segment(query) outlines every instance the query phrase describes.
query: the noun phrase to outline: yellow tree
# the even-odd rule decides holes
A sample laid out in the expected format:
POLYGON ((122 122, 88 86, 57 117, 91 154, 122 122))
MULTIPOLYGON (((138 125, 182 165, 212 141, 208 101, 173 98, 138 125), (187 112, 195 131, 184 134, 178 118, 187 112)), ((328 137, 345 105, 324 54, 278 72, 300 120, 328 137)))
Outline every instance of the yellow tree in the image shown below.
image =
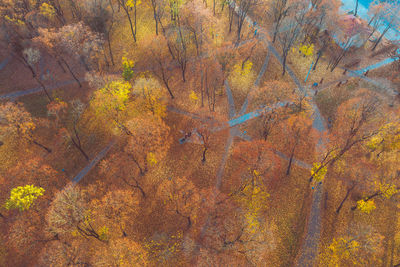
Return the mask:
POLYGON ((117 81, 109 81, 104 87, 96 91, 91 101, 90 105, 93 110, 98 118, 104 123, 107 128, 111 128, 112 131, 116 127, 124 132, 129 135, 131 134, 127 128, 125 124, 126 120, 137 110, 130 108, 130 98, 131 86, 128 82, 115 80, 117 81))
POLYGON ((150 113, 157 117, 164 117, 166 113, 166 105, 165 94, 163 89, 159 82, 155 79, 151 77, 149 78, 143 77, 139 77, 141 78, 136 79, 133 85, 132 92, 134 99, 135 103, 135 107, 139 112, 143 112, 150 113))
POLYGON ((27 185, 25 186, 20 186, 12 189, 11 192, 10 198, 6 201, 5 206, 7 210, 14 209, 18 209, 22 211, 29 209, 35 200, 40 196, 42 196, 45 190, 43 188, 34 186, 35 185, 27 185))
POLYGON ((332 242, 323 249, 320 258, 320 262, 321 266, 377 266, 381 265, 384 251, 383 242, 384 237, 372 228, 372 227, 359 224, 349 226, 348 233, 337 238, 333 238, 332 242))

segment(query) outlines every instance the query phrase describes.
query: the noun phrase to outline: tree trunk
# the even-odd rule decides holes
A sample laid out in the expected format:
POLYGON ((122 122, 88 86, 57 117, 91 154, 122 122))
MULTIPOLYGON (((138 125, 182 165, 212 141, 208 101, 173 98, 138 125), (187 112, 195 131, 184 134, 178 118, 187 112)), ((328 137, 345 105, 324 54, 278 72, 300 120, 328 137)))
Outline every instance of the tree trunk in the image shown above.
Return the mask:
POLYGON ((313 67, 313 71, 315 71, 315 70, 320 58, 321 58, 323 52, 322 48, 318 53, 318 55, 315 63, 313 67))
POLYGON ((170 96, 171 96, 171 99, 174 99, 174 96, 169 86, 168 81, 166 78, 165 73, 165 71, 163 67, 161 65, 160 68, 161 66, 162 75, 162 79, 164 83, 164 84, 166 87, 170 96))
POLYGON ((391 27, 391 21, 389 24, 381 34, 377 41, 376 42, 371 50, 372 51, 374 51, 378 45, 381 41, 383 37, 386 33, 391 27))
POLYGON ((111 62, 114 67, 115 64, 113 54, 111 46, 111 42, 110 39, 109 34, 107 34, 107 38, 106 38, 107 40, 109 51, 111 62))
POLYGON ((59 65, 63 72, 66 73, 66 71, 64 67, 60 61, 61 60, 56 59, 58 60, 56 60, 58 65, 59 65))
POLYGON ((354 16, 357 16, 358 8, 359 0, 356 0, 356 4, 354 16))
POLYGON ((213 0, 213 13, 214 17, 216 13, 215 9, 216 7, 216 0, 213 0))
POLYGON ((155 21, 155 25, 156 35, 158 35, 158 26, 157 11, 156 12, 157 8, 155 1, 157 0, 151 0, 151 2, 153 10, 153 17, 155 21))
MULTIPOLYGON (((380 191, 378 191, 373 194, 365 198, 364 201, 368 201, 373 198, 382 194, 380 191)), ((350 209, 354 211, 357 207, 357 205, 354 206, 350 209)))
POLYGON ((36 145, 45 150, 49 153, 53 152, 52 151, 51 149, 47 147, 32 139, 29 141, 31 141, 36 145))
POLYGON ((229 14, 228 12, 229 18, 229 33, 231 33, 233 21, 234 13, 234 8, 232 8, 229 4, 229 12, 228 10, 229 14))
POLYGON ((273 43, 275 43, 277 36, 279 24, 277 23, 276 23, 274 32, 273 37, 273 43))
POLYGON ((62 61, 66 66, 70 73, 78 84, 80 88, 81 86, 82 88, 82 86, 79 80, 75 75, 67 62, 62 58, 61 59, 62 61))
POLYGON ((39 77, 36 76, 35 79, 41 86, 46 95, 50 102, 53 101, 52 97, 50 96, 45 86, 41 81, 39 77))
POLYGON ((81 146, 79 140, 77 143, 73 137, 70 137, 71 140, 74 145, 81 153, 85 158, 88 162, 89 161, 89 157, 88 156, 85 152, 81 146))
POLYGON ((286 72, 286 66, 287 52, 284 52, 282 56, 283 59, 282 64, 282 76, 284 76, 286 72))
POLYGON ((209 149, 206 147, 204 147, 202 155, 202 163, 204 164, 206 161, 206 151, 209 149))
POLYGON ((131 33, 135 43, 136 43, 136 37, 132 22, 128 9, 125 7, 123 7, 124 10, 126 14, 130 25, 131 33))
POLYGON ((290 174, 290 172, 294 156, 295 146, 292 150, 289 160, 289 163, 287 168, 286 175, 289 176, 290 174))
POLYGON ((342 209, 343 205, 349 196, 351 191, 355 188, 355 184, 353 184, 347 191, 345 196, 343 200, 341 202, 336 211, 336 212, 338 215, 341 209, 342 209))
POLYGON ((137 36, 137 0, 134 0, 134 24, 135 36, 137 36))

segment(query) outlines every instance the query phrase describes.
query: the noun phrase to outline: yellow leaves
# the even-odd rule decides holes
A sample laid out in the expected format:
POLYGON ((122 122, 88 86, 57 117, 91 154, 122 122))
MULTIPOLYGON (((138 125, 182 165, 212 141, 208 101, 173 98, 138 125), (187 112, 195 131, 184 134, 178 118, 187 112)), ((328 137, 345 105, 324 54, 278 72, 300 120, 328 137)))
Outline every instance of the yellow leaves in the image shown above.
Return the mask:
POLYGON ((357 201, 357 210, 358 208, 361 212, 369 214, 370 213, 376 208, 375 204, 373 200, 366 200, 362 199, 362 200, 357 201))
POLYGON ((196 93, 192 90, 189 96, 189 97, 192 101, 196 103, 199 98, 196 93))
POLYGON ((245 207, 246 210, 245 219, 247 226, 246 230, 250 233, 255 233, 260 228, 260 224, 258 220, 260 213, 266 206, 266 202, 270 195, 270 194, 266 192, 265 187, 260 176, 260 172, 254 169, 251 173, 252 177, 242 186, 241 190, 235 197, 236 201, 245 207))
POLYGON ((381 136, 377 135, 376 135, 369 139, 369 140, 366 144, 366 145, 369 149, 374 150, 378 148, 379 144, 383 141, 381 136))
POLYGON ((400 149, 400 124, 391 122, 386 124, 380 128, 380 132, 376 135, 369 139, 366 145, 367 147, 368 148, 374 151, 378 149, 386 152, 395 151, 400 149))
POLYGON ((348 238, 344 238, 342 237, 338 239, 338 240, 334 238, 332 242, 327 248, 322 257, 322 259, 327 266, 333 266, 338 267, 343 265, 340 264, 342 260, 347 260, 354 257, 358 251, 360 247, 360 245, 356 240, 352 239, 353 240, 348 240, 348 238))
POLYGON ((43 195, 44 189, 40 187, 36 187, 33 185, 28 185, 24 186, 20 186, 12 189, 10 197, 6 202, 4 207, 8 210, 13 209, 18 209, 21 211, 28 210, 33 203, 38 197, 43 195))
POLYGON ((250 73, 252 69, 253 63, 250 61, 246 61, 244 65, 237 63, 239 64, 234 65, 233 70, 234 73, 240 76, 248 76, 250 73))
POLYGON ((152 166, 156 164, 158 163, 156 162, 158 162, 154 153, 153 152, 149 152, 147 155, 147 162, 152 166))
POLYGON ((21 20, 15 18, 11 18, 7 15, 6 15, 3 17, 7 20, 5 21, 8 21, 18 26, 21 26, 26 25, 24 24, 26 23, 21 20))
POLYGON ((122 61, 123 69, 122 77, 123 77, 125 81, 128 81, 132 79, 134 73, 132 68, 134 67, 134 62, 133 60, 129 60, 126 56, 122 57, 122 61))
POLYGON ((239 90, 248 90, 252 84, 255 78, 255 74, 252 68, 253 64, 251 61, 246 61, 242 67, 241 63, 234 65, 233 69, 229 77, 230 84, 232 85, 234 89, 239 90))
POLYGON ((136 108, 140 111, 145 112, 149 112, 158 117, 165 117, 166 113, 166 104, 164 96, 164 91, 162 87, 156 79, 150 78, 141 77, 135 80, 133 87, 133 93, 136 97, 136 108))
POLYGON ((103 240, 104 241, 109 239, 109 228, 105 226, 101 227, 98 231, 98 232, 100 240, 103 240))
POLYGON ((131 86, 128 82, 122 81, 116 81, 108 82, 105 87, 98 90, 94 93, 94 97, 91 102, 92 107, 96 113, 96 115, 106 117, 115 120, 118 118, 119 112, 123 111, 126 109, 129 98, 130 90, 131 86))
POLYGON ((127 6, 125 7, 134 8, 136 6, 140 5, 141 3, 141 1, 139 0, 127 0, 125 4, 127 6))
POLYGON ((55 8, 53 6, 46 3, 43 3, 40 7, 40 13, 45 16, 50 18, 53 17, 56 13, 55 8))
POLYGON ((299 48, 298 46, 298 51, 305 56, 312 56, 314 52, 314 44, 306 45, 308 44, 300 44, 299 48))
POLYGON ((392 197, 392 196, 400 191, 398 188, 397 190, 397 186, 393 184, 383 183, 379 183, 375 182, 375 185, 380 192, 381 192, 384 197, 388 199, 392 197))
POLYGON ((311 171, 311 175, 316 182, 320 182, 324 179, 327 172, 327 167, 325 166, 322 167, 320 163, 314 163, 312 168, 311 171))
POLYGON ((183 236, 183 232, 182 231, 178 231, 177 233, 170 236, 163 234, 160 235, 157 241, 155 240, 145 241, 144 243, 144 247, 148 252, 151 255, 157 260, 161 262, 163 262, 166 260, 165 257, 166 254, 173 254, 179 252, 181 249, 183 236))

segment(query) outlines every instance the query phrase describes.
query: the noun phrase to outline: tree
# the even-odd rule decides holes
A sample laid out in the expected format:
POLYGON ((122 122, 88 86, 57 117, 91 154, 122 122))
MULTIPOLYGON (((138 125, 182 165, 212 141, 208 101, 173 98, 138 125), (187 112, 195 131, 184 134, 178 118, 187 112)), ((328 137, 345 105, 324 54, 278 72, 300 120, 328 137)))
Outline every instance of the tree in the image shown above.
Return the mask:
POLYGON ((137 34, 136 24, 137 0, 117 0, 118 5, 123 9, 128 19, 130 26, 131 32, 134 42, 138 41, 136 36, 137 34), (130 13, 130 9, 131 11, 133 7, 134 11, 134 22, 132 22, 131 14, 130 13))
POLYGON ((52 202, 46 217, 46 220, 49 228, 49 232, 59 235, 60 237, 64 236, 68 238, 68 236, 74 233, 77 233, 84 237, 92 237, 102 242, 102 236, 100 235, 98 230, 94 229, 88 205, 80 189, 72 184, 68 184, 63 190, 56 194, 55 198, 52 202))
POLYGON ((168 36, 168 44, 170 53, 173 59, 177 60, 180 68, 183 82, 186 82, 186 76, 187 66, 189 59, 189 50, 190 38, 190 34, 184 27, 181 23, 179 16, 177 16, 177 24, 168 36))
POLYGON ((201 243, 203 249, 208 251, 203 251, 200 256, 200 260, 202 264, 221 264, 222 261, 228 264, 233 261, 242 265, 264 265, 267 260, 276 247, 277 241, 275 236, 276 226, 265 219, 265 212, 268 206, 268 201, 269 195, 260 173, 256 170, 249 168, 244 176, 240 186, 234 188, 228 196, 220 196, 214 205, 214 209, 207 224, 203 239, 201 243), (203 252, 207 252, 208 256, 204 255, 203 252))
POLYGON ((123 69, 122 76, 125 81, 129 81, 133 78, 134 72, 133 70, 134 64, 133 60, 129 60, 128 58, 124 57, 122 57, 122 63, 123 69))
POLYGON ((41 77, 38 76, 36 71, 33 70, 35 65, 36 64, 40 61, 41 57, 40 51, 38 49, 32 48, 28 48, 23 50, 23 56, 22 58, 25 63, 32 72, 33 76, 35 79, 41 86, 46 95, 50 102, 52 99, 47 90, 45 86, 41 80, 41 77))
POLYGON ((171 179, 166 179, 158 186, 157 194, 164 203, 168 211, 173 214, 177 214, 178 216, 183 218, 186 222, 188 229, 195 223, 200 212, 201 198, 199 191, 192 182, 192 181, 186 178, 181 178, 175 177, 171 179))
POLYGON ((152 8, 154 21, 155 21, 155 32, 157 36, 159 33, 159 24, 162 28, 163 33, 164 31, 164 29, 162 25, 162 19, 164 15, 164 13, 166 9, 166 3, 165 1, 155 0, 150 0, 150 3, 152 8))
POLYGON ((170 143, 169 128, 162 120, 156 117, 138 117, 126 122, 127 129, 131 134, 128 138, 128 143, 125 150, 138 168, 142 176, 148 171, 149 166, 153 166, 162 160, 165 156, 169 148, 170 143))
POLYGON ((37 187, 33 185, 27 185, 25 186, 20 186, 12 189, 11 192, 10 198, 6 201, 5 206, 7 210, 14 209, 18 209, 21 211, 28 210, 33 203, 38 197, 43 195, 44 189, 40 187, 37 187))
POLYGON ((119 266, 123 267, 136 266, 145 266, 149 264, 148 259, 148 253, 144 247, 139 243, 125 237, 123 237, 110 241, 110 244, 106 246, 102 246, 100 250, 96 251, 94 256, 91 262, 96 266, 119 266))
POLYGON ((0 105, 0 130, 3 142, 9 142, 14 144, 21 140, 21 139, 32 143, 41 148, 45 150, 49 153, 51 153, 51 149, 40 143, 34 138, 34 131, 36 127, 37 120, 32 117, 30 113, 26 111, 22 104, 16 103, 7 102, 7 103, 0 105))
POLYGON ((101 169, 101 173, 109 177, 114 177, 119 178, 127 185, 135 189, 135 190, 139 190, 143 198, 147 198, 145 190, 146 190, 145 186, 147 181, 142 175, 137 176, 137 166, 133 164, 126 164, 132 160, 128 154, 129 153, 119 152, 110 156, 103 160, 100 164, 101 169))
POLYGON ((132 89, 132 95, 133 93, 136 109, 140 112, 147 113, 151 113, 153 116, 161 118, 165 116, 166 108, 166 103, 164 99, 165 94, 163 89, 157 80, 151 77, 148 78, 144 77, 139 77, 134 83, 132 89))
POLYGON ((238 7, 237 12, 238 19, 237 20, 237 37, 236 44, 240 43, 242 29, 247 16, 249 15, 247 14, 253 10, 257 5, 258 4, 258 0, 238 0, 240 1, 236 1, 235 5, 238 7))
MULTIPOLYGON (((282 131, 288 133, 286 140, 289 146, 289 157, 288 155, 289 161, 288 166, 286 171, 286 175, 290 174, 291 169, 294 158, 295 155, 299 146, 307 147, 310 139, 311 132, 313 127, 312 124, 312 120, 309 119, 308 114, 305 113, 295 114, 289 117, 286 122, 286 131, 282 131), (306 146, 303 145, 306 144, 306 146)), ((310 151, 307 152, 310 153, 310 151)))
POLYGON ((273 151, 272 145, 269 142, 261 140, 255 140, 250 142, 241 142, 237 144, 233 152, 233 156, 232 156, 235 161, 237 169, 235 173, 240 179, 244 179, 248 176, 254 174, 249 174, 247 170, 256 170, 259 176, 260 177, 264 177, 265 180, 269 179, 273 180, 277 179, 280 175, 281 167, 280 159, 278 157, 273 151))
POLYGON ((90 206, 92 210, 93 221, 95 221, 97 225, 105 225, 109 230, 107 236, 103 239, 110 240, 114 240, 121 236, 130 236, 129 230, 131 226, 130 222, 138 215, 138 210, 140 202, 138 195, 127 189, 116 189, 109 192, 99 200, 95 199, 91 201, 90 206))
POLYGON ((384 36, 390 29, 396 25, 397 15, 399 11, 399 5, 398 7, 399 1, 397 0, 394 1, 381 3, 376 2, 375 7, 373 6, 372 8, 375 12, 376 16, 373 17, 374 20, 376 20, 376 29, 379 27, 383 26, 385 28, 382 30, 380 30, 381 33, 373 46, 371 50, 374 51, 378 45, 382 40, 384 36))
POLYGON ((130 109, 130 104, 129 98, 131 89, 131 85, 127 82, 116 80, 114 81, 109 81, 104 87, 100 89, 95 92, 90 104, 92 109, 98 118, 102 121, 107 123, 106 125, 112 129, 116 126, 118 128, 128 135, 131 134, 127 128, 125 124, 127 119, 131 116, 132 113, 136 113, 136 110, 130 109))
POLYGON ((206 97, 209 111, 213 112, 215 111, 216 99, 217 92, 220 88, 223 81, 223 76, 222 69, 219 63, 214 59, 209 59, 203 60, 203 64, 208 67, 202 72, 202 79, 201 86, 202 84, 201 92, 202 104, 203 102, 204 95, 206 97))
POLYGON ((172 62, 167 50, 168 46, 168 42, 164 36, 157 36, 153 38, 143 39, 143 44, 139 46, 145 48, 142 54, 146 58, 145 63, 147 68, 151 69, 153 73, 156 77, 162 81, 172 99, 175 97, 171 89, 170 81, 172 77, 172 62))
MULTIPOLYGON (((115 63, 111 45, 111 32, 113 28, 115 20, 114 14, 114 10, 112 1, 108 0, 87 0, 83 1, 84 19, 87 25, 95 32, 103 35, 107 42, 108 50, 112 65, 116 64, 115 63)), ((103 47, 106 64, 108 64, 107 58, 105 54, 105 45, 106 44, 102 43, 103 47)))
POLYGON ((277 36, 279 42, 281 46, 282 52, 282 61, 283 59, 282 66, 283 70, 282 71, 282 75, 286 74, 286 63, 287 57, 292 48, 300 38, 302 34, 302 30, 307 18, 308 6, 308 1, 296 1, 293 8, 291 13, 282 21, 282 25, 277 36))
POLYGON ((73 145, 84 157, 88 162, 89 157, 85 151, 82 144, 80 132, 78 128, 79 121, 81 116, 84 112, 85 108, 84 104, 79 100, 71 101, 70 106, 65 102, 58 100, 57 102, 53 102, 48 105, 48 115, 55 115, 56 119, 56 124, 60 124, 63 126, 60 130, 63 136, 66 136, 73 145))
POLYGON ((65 241, 61 242, 57 240, 47 243, 42 250, 39 256, 39 264, 46 266, 58 266, 75 265, 88 266, 89 264, 84 254, 85 250, 89 248, 77 240, 65 241))
POLYGON ((330 146, 324 156, 320 163, 316 163, 310 179, 311 182, 317 174, 318 177, 320 170, 325 172, 328 165, 332 166, 337 161, 357 145, 364 143, 374 136, 379 133, 379 117, 377 117, 376 109, 379 107, 377 98, 362 91, 358 96, 342 104, 338 111, 338 118, 330 137, 330 146))
POLYGON ((92 32, 89 27, 80 22, 75 24, 67 25, 55 30, 39 29, 39 36, 34 38, 34 40, 48 51, 58 62, 60 66, 65 65, 70 73, 81 88, 81 82, 72 69, 65 58, 68 57, 78 59, 88 71, 91 67, 93 61, 95 63, 99 48, 102 44, 101 38, 96 34, 92 32))
POLYGON ((374 266, 382 264, 382 259, 384 250, 382 242, 384 237, 371 227, 358 224, 348 226, 349 232, 337 238, 334 238, 330 244, 325 248, 320 258, 320 264, 327 266, 368 266, 366 265, 374 266))
POLYGON ((294 8, 288 0, 273 0, 267 13, 269 18, 272 14, 273 18, 274 27, 273 36, 273 43, 275 43, 278 32, 282 22, 291 13, 289 13, 291 8, 294 8))

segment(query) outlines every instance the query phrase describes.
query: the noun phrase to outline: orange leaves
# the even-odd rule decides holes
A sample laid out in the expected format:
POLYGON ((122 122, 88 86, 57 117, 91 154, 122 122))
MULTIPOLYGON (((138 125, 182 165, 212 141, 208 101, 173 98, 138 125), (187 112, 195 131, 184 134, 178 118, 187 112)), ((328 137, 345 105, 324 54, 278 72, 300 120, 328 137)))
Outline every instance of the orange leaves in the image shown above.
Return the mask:
POLYGON ((174 177, 170 179, 166 179, 158 186, 157 194, 164 203, 169 211, 176 214, 185 219, 188 227, 195 223, 197 219, 198 213, 200 210, 202 198, 200 192, 190 180, 186 178, 174 177))
POLYGON ((119 266, 123 267, 138 266, 148 266, 149 263, 147 259, 148 258, 148 254, 144 248, 138 243, 130 239, 125 237, 126 238, 119 238, 111 241, 108 246, 104 246, 94 254, 93 260, 96 266, 119 266))
POLYGON ((239 169, 239 170, 243 171, 247 169, 257 170, 261 176, 265 176, 271 178, 277 178, 281 167, 281 163, 279 158, 273 153, 273 149, 270 143, 266 141, 258 140, 248 142, 242 142, 238 144, 235 148, 233 152, 233 157, 239 169))
POLYGON ((128 145, 125 150, 133 155, 140 160, 140 164, 147 165, 147 158, 151 157, 152 159, 158 161, 164 158, 171 142, 169 135, 169 128, 161 119, 149 117, 140 117, 131 120, 127 122, 127 127, 132 134, 128 140, 128 145), (153 154, 150 156, 149 153, 153 154))
POLYGON ((23 135, 27 135, 32 133, 36 126, 32 117, 30 113, 26 111, 24 107, 20 103, 15 104, 8 101, 7 103, 0 105, 0 131, 2 135, 14 135, 14 137, 23 135))

